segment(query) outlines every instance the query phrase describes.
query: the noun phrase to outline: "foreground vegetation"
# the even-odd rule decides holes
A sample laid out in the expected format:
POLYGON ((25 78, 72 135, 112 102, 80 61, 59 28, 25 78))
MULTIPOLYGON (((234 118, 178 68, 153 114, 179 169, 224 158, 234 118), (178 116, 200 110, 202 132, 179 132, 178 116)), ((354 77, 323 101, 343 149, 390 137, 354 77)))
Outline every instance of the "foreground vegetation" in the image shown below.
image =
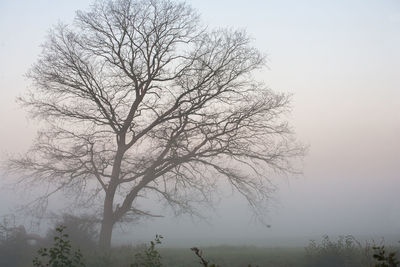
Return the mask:
POLYGON ((392 247, 386 247, 382 244, 376 245, 369 243, 362 244, 351 236, 343 236, 334 241, 327 236, 318 242, 311 240, 307 248, 265 248, 249 246, 242 247, 228 246, 219 246, 213 247, 184 249, 178 248, 158 248, 163 236, 158 236, 148 245, 114 247, 107 253, 103 253, 96 248, 95 233, 90 227, 84 227, 80 224, 76 224, 73 217, 66 217, 63 222, 71 224, 70 228, 59 226, 49 232, 45 239, 33 243, 28 241, 26 233, 22 227, 8 228, 3 225, 0 229, 0 266, 17 267, 42 267, 46 266, 57 267, 193 267, 197 266, 212 267, 270 267, 318 267, 393 267, 400 266, 395 252, 400 248, 392 247))

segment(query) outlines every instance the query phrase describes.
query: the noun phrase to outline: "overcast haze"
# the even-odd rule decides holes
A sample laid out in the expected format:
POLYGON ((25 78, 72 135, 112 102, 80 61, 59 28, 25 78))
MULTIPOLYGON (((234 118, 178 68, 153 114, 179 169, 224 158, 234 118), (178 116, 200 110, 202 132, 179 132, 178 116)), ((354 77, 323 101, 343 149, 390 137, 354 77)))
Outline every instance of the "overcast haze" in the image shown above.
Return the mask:
MULTIPOLYGON (((280 181, 265 219, 272 227, 268 228, 255 221, 244 199, 237 194, 230 195, 228 189, 215 211, 210 210, 203 212, 208 218, 207 222, 192 220, 186 217, 174 218, 170 216, 145 222, 134 227, 134 231, 124 235, 125 242, 136 239, 150 240, 157 232, 172 240, 207 240, 211 243, 237 242, 262 244, 266 240, 276 240, 276 244, 317 237, 326 234, 350 234, 375 237, 384 236, 388 238, 400 233, 400 208, 399 204, 400 172, 400 1, 226 1, 194 0, 186 1, 199 11, 205 24, 211 27, 244 28, 254 39, 254 45, 268 56, 268 68, 257 74, 272 90, 292 93, 292 112, 288 119, 302 142, 311 147, 304 161, 304 172, 302 176, 284 178, 280 181)), ((27 114, 15 102, 15 98, 23 93, 30 82, 23 76, 38 57, 48 30, 59 21, 71 23, 76 10, 87 8, 92 1, 74 0, 59 0, 55 1, 1 0, 0 5, 0 148, 3 160, 6 153, 22 153, 29 147, 36 130, 36 122, 27 120, 27 114)), ((20 197, 3 189, 0 194, 0 215, 5 214, 18 203, 20 197)))

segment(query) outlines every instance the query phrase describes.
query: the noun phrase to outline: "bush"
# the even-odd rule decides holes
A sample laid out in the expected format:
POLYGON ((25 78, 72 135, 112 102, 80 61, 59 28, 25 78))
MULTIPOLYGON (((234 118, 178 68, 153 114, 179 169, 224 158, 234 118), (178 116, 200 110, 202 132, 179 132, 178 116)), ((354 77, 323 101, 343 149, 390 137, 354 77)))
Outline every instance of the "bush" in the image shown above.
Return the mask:
POLYGON ((387 252, 384 245, 380 245, 382 246, 373 246, 374 252, 373 258, 378 262, 375 265, 375 267, 397 267, 400 263, 396 256, 396 252, 387 252))
POLYGON ((60 226, 56 228, 58 235, 54 237, 54 242, 53 247, 49 248, 41 248, 37 251, 39 255, 33 259, 33 266, 38 267, 49 267, 47 266, 56 267, 84 267, 83 257, 79 249, 77 251, 73 251, 70 242, 68 238, 68 234, 63 233, 65 229, 65 226, 60 226))
POLYGON ((87 215, 83 216, 77 216, 70 214, 65 213, 58 217, 54 224, 54 228, 49 230, 46 237, 49 246, 53 240, 54 236, 58 235, 57 227, 61 224, 64 228, 63 232, 68 235, 68 238, 73 246, 78 248, 86 253, 87 253, 97 247, 98 233, 97 226, 97 222, 96 218, 87 215))
POLYGON ((346 236, 340 236, 336 242, 330 240, 328 236, 324 236, 322 241, 319 245, 316 241, 312 240, 307 248, 306 247, 307 261, 306 266, 327 267, 359 267, 372 266, 372 253, 371 246, 367 243, 364 247, 351 235, 346 236))
POLYGON ((155 240, 150 242, 150 247, 148 247, 142 252, 140 252, 135 255, 136 261, 134 264, 131 264, 131 267, 160 267, 162 266, 161 261, 161 257, 159 253, 155 248, 156 245, 161 244, 161 240, 163 237, 157 234, 155 240))

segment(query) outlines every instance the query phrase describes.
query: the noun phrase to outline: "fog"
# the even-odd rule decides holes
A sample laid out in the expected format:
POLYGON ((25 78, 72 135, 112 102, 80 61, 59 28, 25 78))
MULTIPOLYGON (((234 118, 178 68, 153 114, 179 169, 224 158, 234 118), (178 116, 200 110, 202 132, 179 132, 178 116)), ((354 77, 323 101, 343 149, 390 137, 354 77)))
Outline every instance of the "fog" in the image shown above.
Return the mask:
MULTIPOLYGON (((175 246, 222 244, 240 244, 273 246, 306 245, 309 239, 318 238, 325 234, 333 236, 351 234, 363 239, 384 237, 389 240, 398 240, 400 233, 400 208, 399 204, 400 174, 400 43, 400 1, 229 1, 194 0, 188 1, 201 15, 204 23, 212 27, 244 28, 254 39, 255 46, 268 55, 268 68, 258 73, 258 79, 262 80, 273 90, 292 94, 292 110, 289 120, 299 140, 310 147, 304 159, 302 175, 272 178, 278 189, 272 196, 264 219, 271 228, 259 222, 253 215, 244 198, 223 184, 214 209, 203 209, 204 219, 182 216, 176 217, 155 202, 146 203, 164 216, 132 225, 123 225, 115 234, 114 242, 130 243, 151 240, 155 234, 163 234, 166 242, 175 246)), ((0 4, 0 139, 1 160, 6 160, 7 154, 22 153, 28 149, 37 130, 37 122, 27 119, 27 115, 14 100, 31 85, 24 75, 37 58, 48 29, 59 21, 71 22, 77 9, 86 9, 91 1, 73 0, 52 1, 2 0, 0 4)), ((4 188, 0 192, 0 215, 5 215, 30 198, 4 188)), ((62 205, 62 197, 56 196, 50 206, 56 208, 62 205)))

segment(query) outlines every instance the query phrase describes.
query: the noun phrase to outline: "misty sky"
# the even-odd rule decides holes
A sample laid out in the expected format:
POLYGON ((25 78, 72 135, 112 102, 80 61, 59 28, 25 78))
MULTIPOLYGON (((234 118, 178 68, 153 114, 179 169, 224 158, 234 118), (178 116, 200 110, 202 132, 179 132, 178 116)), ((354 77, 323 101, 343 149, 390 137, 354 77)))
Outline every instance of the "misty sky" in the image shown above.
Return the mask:
MULTIPOLYGON (((254 45, 268 55, 268 67, 257 76, 274 90, 293 94, 293 110, 289 119, 300 140, 311 147, 304 161, 304 175, 297 177, 288 177, 277 183, 280 189, 274 194, 266 219, 273 227, 267 228, 251 219, 251 213, 244 199, 237 194, 231 195, 227 192, 215 210, 203 213, 210 217, 207 222, 195 222, 185 217, 176 219, 169 217, 158 219, 136 226, 133 231, 124 235, 124 240, 138 239, 149 240, 156 232, 172 239, 214 240, 218 243, 228 240, 258 240, 289 239, 320 236, 324 234, 348 234, 378 236, 400 234, 400 207, 399 203, 400 175, 400 0, 369 1, 365 0, 317 1, 274 1, 192 0, 187 2, 199 11, 205 24, 215 27, 245 28, 254 39, 254 45)), ((22 153, 29 147, 36 130, 36 122, 27 120, 27 115, 15 102, 15 98, 23 93, 30 83, 23 76, 38 57, 48 29, 59 21, 71 23, 76 9, 86 9, 91 1, 81 0, 0 0, 0 152, 3 160, 6 153, 22 153)), ((7 213, 20 197, 3 189, 0 193, 0 215, 7 213)))

